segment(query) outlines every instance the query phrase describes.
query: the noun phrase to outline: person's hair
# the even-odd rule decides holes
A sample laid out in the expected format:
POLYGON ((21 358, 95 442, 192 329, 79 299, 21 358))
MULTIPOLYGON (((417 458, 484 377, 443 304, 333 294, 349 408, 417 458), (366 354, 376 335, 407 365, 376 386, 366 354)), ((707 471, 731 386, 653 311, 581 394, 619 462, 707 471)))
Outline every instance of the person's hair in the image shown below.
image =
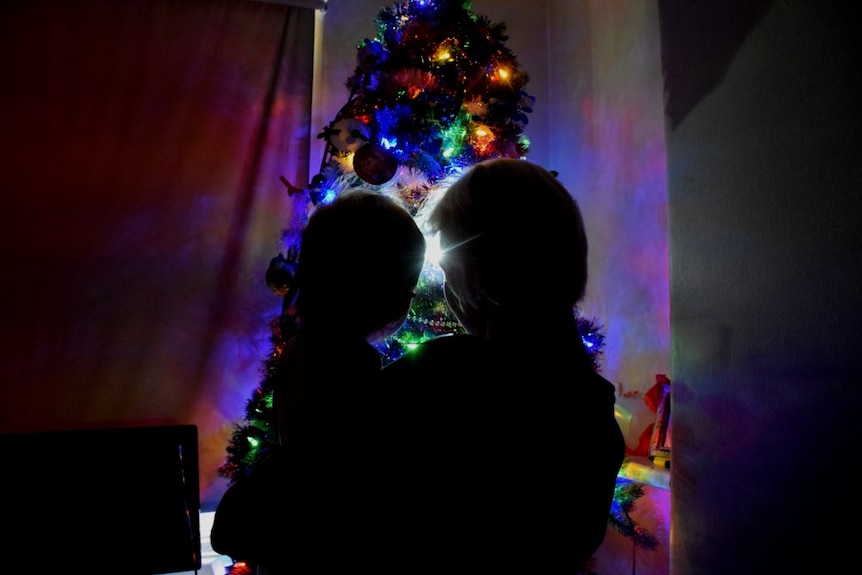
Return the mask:
POLYGON ((563 305, 573 306, 584 297, 587 279, 587 238, 581 213, 578 204, 556 176, 537 164, 522 159, 500 158, 479 162, 462 175, 442 196, 429 213, 428 220, 430 231, 440 233, 446 272, 446 282, 457 298, 453 305, 479 309, 483 303, 506 306, 537 305, 557 308, 563 305))
POLYGON ((388 197, 367 189, 354 189, 343 193, 330 204, 318 206, 310 217, 301 237, 296 278, 298 288, 296 306, 301 330, 316 333, 328 332, 335 340, 344 335, 368 337, 387 328, 390 324, 403 322, 425 260, 426 240, 407 210, 388 197))

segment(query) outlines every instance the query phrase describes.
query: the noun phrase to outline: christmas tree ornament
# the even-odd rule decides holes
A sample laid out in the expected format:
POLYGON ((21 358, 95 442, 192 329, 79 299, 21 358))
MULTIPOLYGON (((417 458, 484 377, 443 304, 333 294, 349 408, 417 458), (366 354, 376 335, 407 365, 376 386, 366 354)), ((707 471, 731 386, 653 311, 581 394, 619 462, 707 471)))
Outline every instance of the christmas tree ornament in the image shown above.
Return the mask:
POLYGON ((266 284, 276 294, 283 297, 288 293, 294 279, 296 270, 296 262, 288 260, 280 253, 271 260, 265 275, 266 284))
POLYGON ((382 68, 387 58, 387 54, 382 44, 379 40, 366 38, 360 45, 357 51, 357 70, 361 72, 372 73, 382 68))
POLYGON ((394 176, 398 168, 398 162, 393 153, 376 144, 368 143, 358 149, 354 155, 353 164, 356 174, 363 180, 373 185, 381 185, 391 180, 394 176))
POLYGON ((328 131, 328 140, 335 148, 344 153, 354 153, 368 142, 369 138, 369 126, 360 120, 355 118, 344 118, 333 123, 328 131))

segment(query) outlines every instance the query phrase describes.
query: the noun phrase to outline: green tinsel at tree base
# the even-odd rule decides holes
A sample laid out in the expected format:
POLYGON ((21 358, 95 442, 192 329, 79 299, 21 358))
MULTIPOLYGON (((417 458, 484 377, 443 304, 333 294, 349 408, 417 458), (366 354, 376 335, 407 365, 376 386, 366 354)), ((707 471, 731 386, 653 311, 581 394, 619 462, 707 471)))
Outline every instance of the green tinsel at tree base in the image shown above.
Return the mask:
POLYGON ((618 477, 609 522, 612 528, 626 537, 633 540, 634 544, 638 547, 650 550, 654 550, 658 545, 658 540, 648 531, 641 526, 630 516, 635 506, 635 502, 645 494, 643 484, 626 478, 618 477))

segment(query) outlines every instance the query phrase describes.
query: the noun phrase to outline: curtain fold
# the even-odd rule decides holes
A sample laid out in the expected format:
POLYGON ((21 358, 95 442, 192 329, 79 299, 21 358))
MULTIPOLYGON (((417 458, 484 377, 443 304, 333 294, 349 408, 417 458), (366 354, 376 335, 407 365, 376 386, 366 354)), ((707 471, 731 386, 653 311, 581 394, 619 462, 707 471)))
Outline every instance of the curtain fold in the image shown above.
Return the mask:
POLYGON ((281 304, 263 280, 270 259, 279 251, 281 232, 303 211, 278 178, 303 186, 308 180, 314 28, 314 9, 268 2, 168 0, 86 0, 80 1, 32 0, 7 7, 0 29, 0 167, 0 236, 5 254, 0 303, 0 386, 0 432, 158 423, 191 423, 199 426, 203 500, 218 498, 221 485, 214 473, 223 460, 232 422, 242 416, 245 401, 259 381, 262 362, 269 350, 269 323, 281 304))

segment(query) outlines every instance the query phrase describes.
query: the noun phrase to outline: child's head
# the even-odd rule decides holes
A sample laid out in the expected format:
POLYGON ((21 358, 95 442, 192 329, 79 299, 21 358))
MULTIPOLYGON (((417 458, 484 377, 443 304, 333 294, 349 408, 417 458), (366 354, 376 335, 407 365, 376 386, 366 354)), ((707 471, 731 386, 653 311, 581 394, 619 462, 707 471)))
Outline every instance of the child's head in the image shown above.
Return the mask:
POLYGON ((444 255, 440 263, 444 270, 448 302, 467 330, 471 332, 470 317, 477 310, 504 307, 516 314, 518 309, 553 310, 571 309, 584 295, 587 278, 587 241, 583 220, 577 203, 554 175, 536 164, 525 160, 502 158, 484 161, 472 167, 446 191, 429 216, 430 228, 439 233, 444 255))
POLYGON ((343 336, 358 336, 374 341, 388 337, 400 327, 407 315, 425 258, 425 239, 410 214, 392 199, 373 191, 356 189, 344 193, 330 204, 318 207, 310 217, 301 239, 296 279, 298 287, 297 310, 303 331, 331 335, 334 341, 343 336))

